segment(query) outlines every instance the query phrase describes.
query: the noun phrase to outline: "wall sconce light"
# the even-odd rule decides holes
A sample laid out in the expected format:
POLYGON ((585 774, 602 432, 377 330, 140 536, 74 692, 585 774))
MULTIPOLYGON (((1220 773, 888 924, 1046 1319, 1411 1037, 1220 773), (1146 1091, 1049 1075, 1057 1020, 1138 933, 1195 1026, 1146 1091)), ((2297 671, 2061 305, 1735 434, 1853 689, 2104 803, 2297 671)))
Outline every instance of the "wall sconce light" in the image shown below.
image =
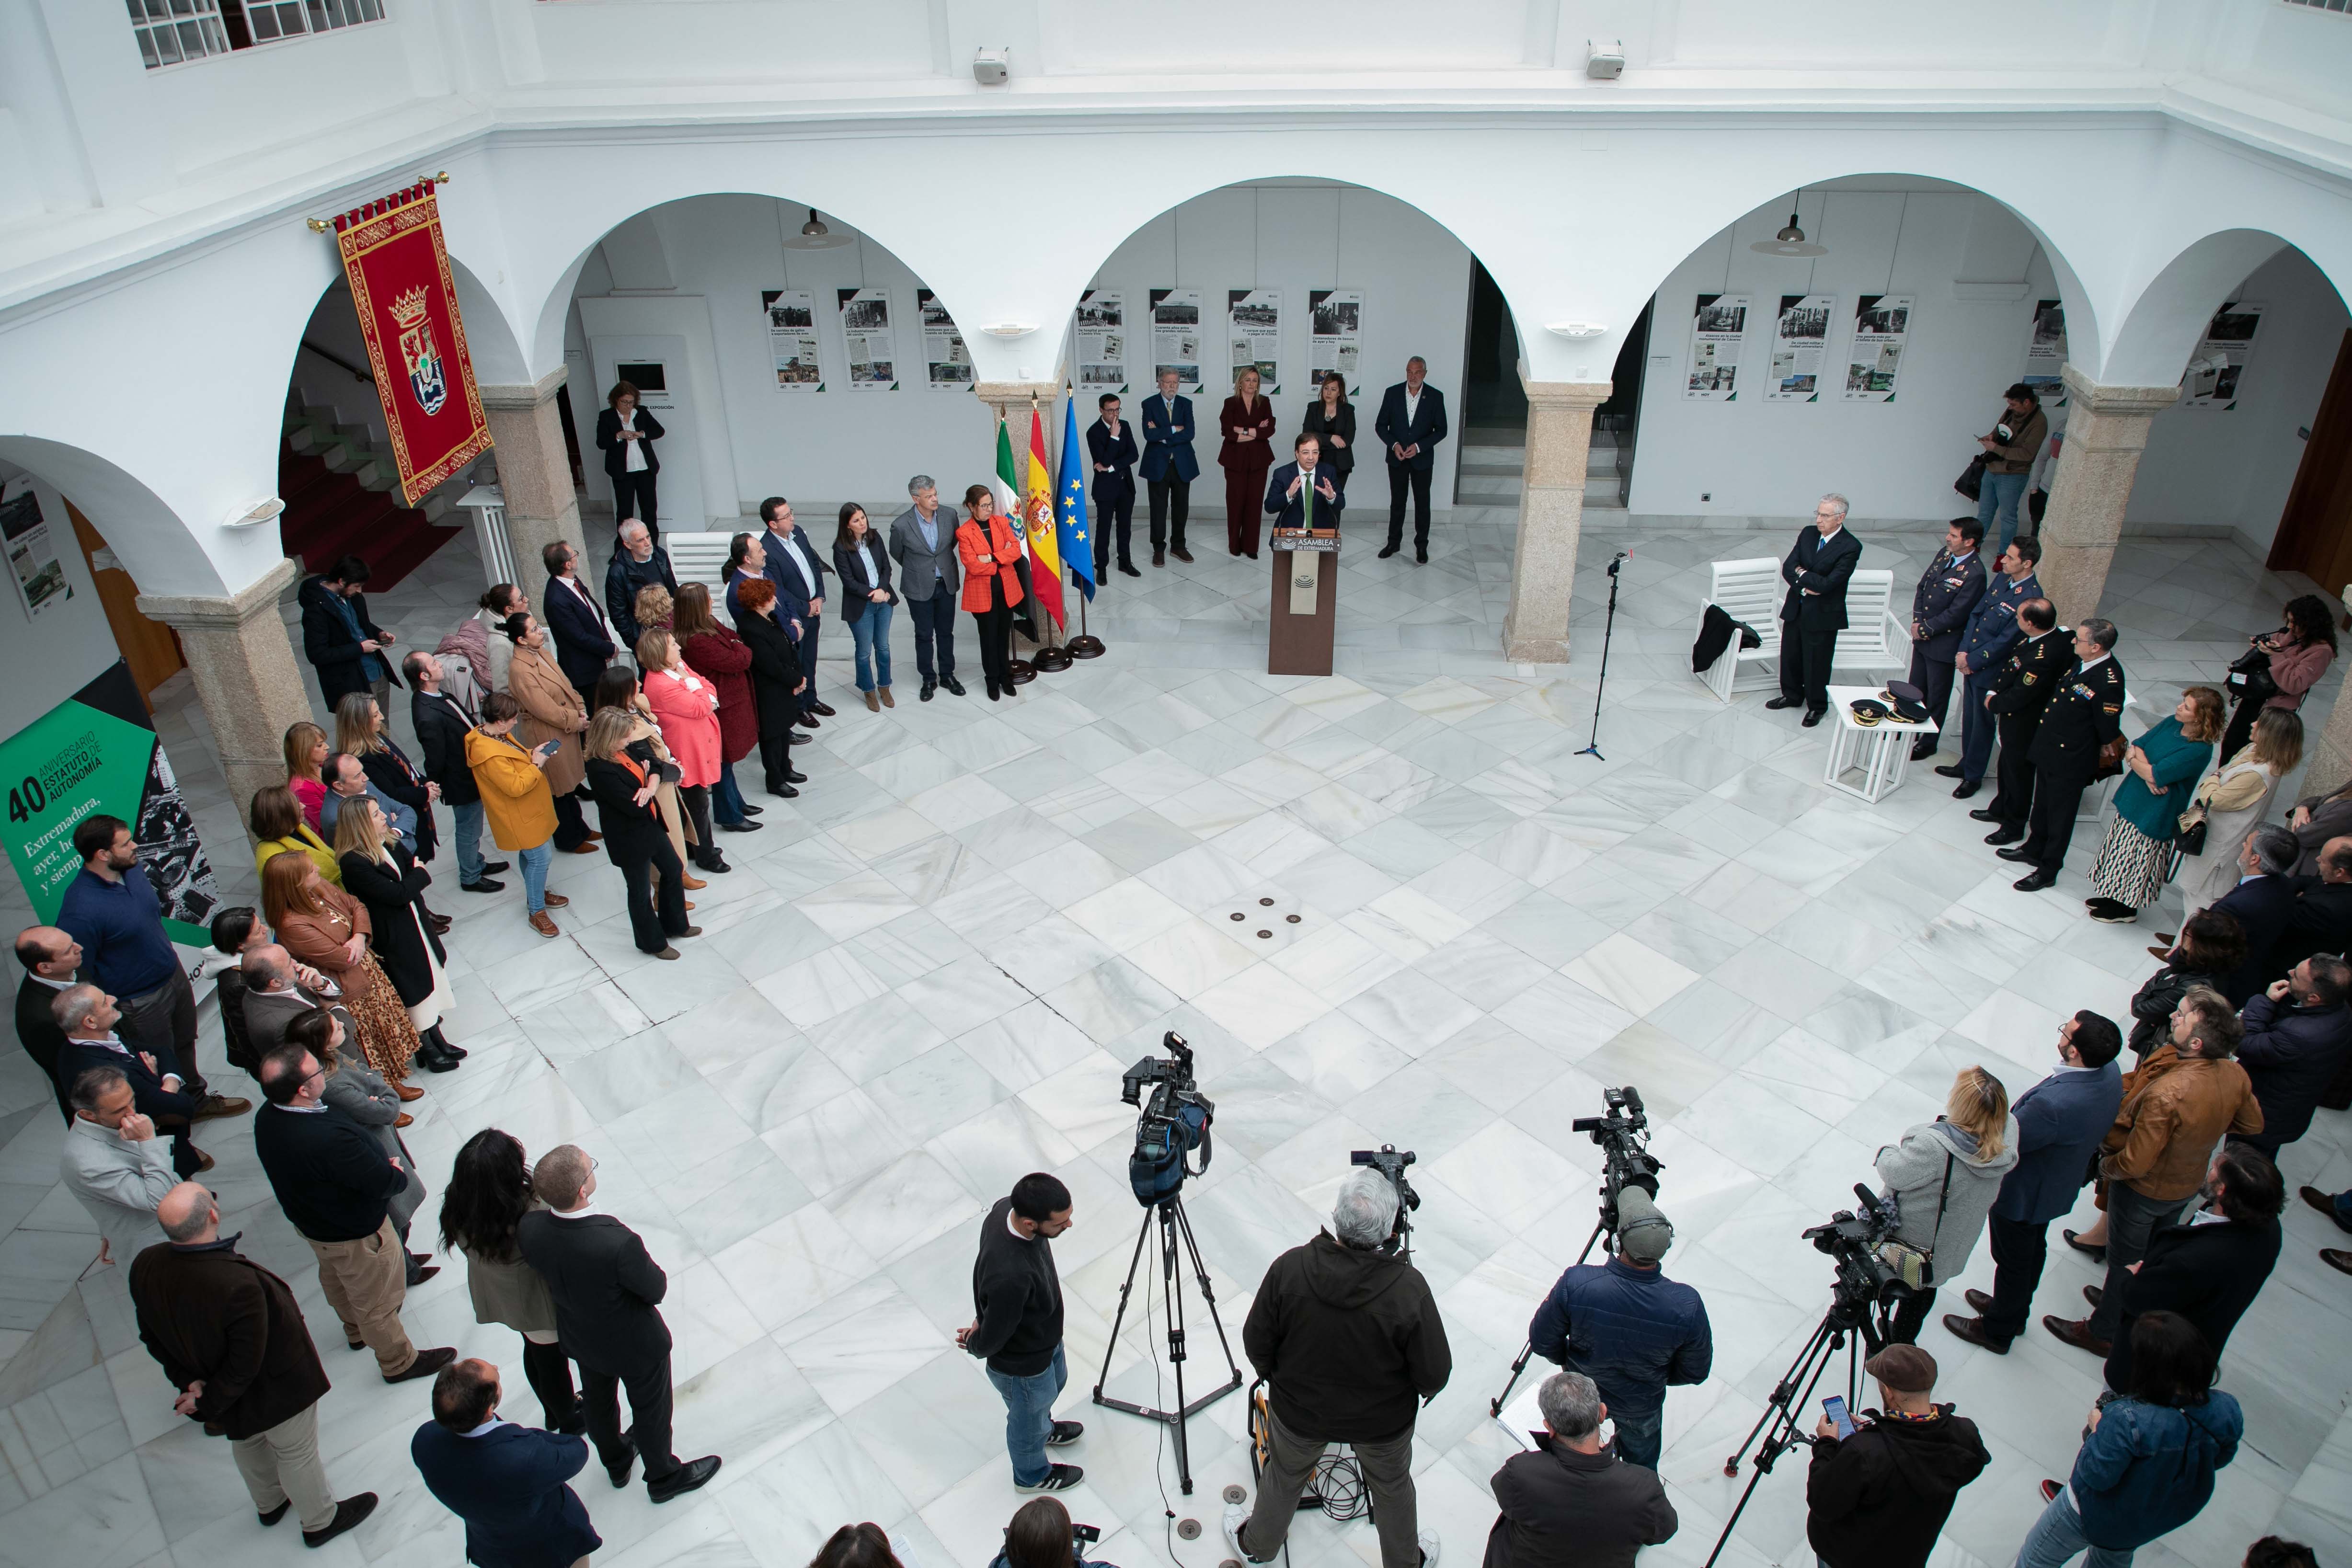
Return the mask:
POLYGON ((991 336, 1004 339, 1019 338, 1033 333, 1038 329, 1035 324, 1013 322, 1001 322, 981 326, 980 330, 991 336))
POLYGON ((1568 339, 1585 340, 1605 336, 1609 329, 1604 324, 1578 321, 1547 323, 1547 330, 1568 339))
POLYGON ((285 503, 281 498, 272 496, 233 513, 221 526, 233 529, 257 527, 277 519, 285 511, 285 503))

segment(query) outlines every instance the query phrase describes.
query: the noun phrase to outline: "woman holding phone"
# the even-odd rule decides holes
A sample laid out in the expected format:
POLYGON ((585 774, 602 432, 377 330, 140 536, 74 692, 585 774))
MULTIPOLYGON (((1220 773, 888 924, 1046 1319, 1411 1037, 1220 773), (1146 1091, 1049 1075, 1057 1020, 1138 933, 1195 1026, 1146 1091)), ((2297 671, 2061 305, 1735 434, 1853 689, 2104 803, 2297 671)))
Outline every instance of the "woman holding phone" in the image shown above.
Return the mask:
POLYGON ((481 725, 466 737, 467 759, 481 794, 487 823, 498 846, 516 855, 524 883, 529 924, 541 937, 555 938, 561 932, 545 911, 569 904, 565 897, 545 891, 558 816, 545 771, 561 744, 549 739, 535 748, 526 747, 514 735, 522 710, 512 693, 499 690, 484 698, 481 725))

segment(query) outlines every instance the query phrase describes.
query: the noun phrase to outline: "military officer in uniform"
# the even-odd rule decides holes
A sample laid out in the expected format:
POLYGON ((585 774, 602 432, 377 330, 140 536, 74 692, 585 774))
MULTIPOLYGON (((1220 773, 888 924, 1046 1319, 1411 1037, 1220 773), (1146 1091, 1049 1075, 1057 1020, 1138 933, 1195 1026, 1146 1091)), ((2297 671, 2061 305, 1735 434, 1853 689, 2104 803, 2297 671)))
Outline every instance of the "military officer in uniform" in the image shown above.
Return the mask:
POLYGON ((2023 836, 2030 813, 2032 779, 2030 748, 2053 695, 2076 671, 2078 661, 2070 638, 2055 630, 2053 605, 2037 598, 2019 606, 2017 620, 2025 635, 1992 675, 1987 706, 1998 720, 2000 750, 1996 766, 1997 791, 1990 806, 1969 813, 1976 820, 1995 824, 1985 841, 1999 846, 2015 842, 2023 836))
POLYGON ((2082 794, 2095 779, 2101 748, 2120 737, 2126 675, 2110 653, 2118 637, 2113 622, 2089 618, 2074 628, 2073 642, 2081 666, 2053 695, 2028 754, 2032 767, 2032 798, 2027 837, 2021 844, 1998 850, 2000 858, 2032 865, 2032 873, 2013 884, 2018 891, 2037 892, 2054 884, 2069 846, 2082 794))
POLYGON ((1991 754, 1995 726, 1984 705, 1992 674, 2021 634, 2014 615, 2019 605, 2042 594, 2033 571, 2042 553, 2039 539, 2029 537, 2013 540, 1998 560, 2001 575, 1991 582, 1971 613, 1956 658, 1958 674, 1964 678, 1962 710, 1962 755, 1959 764, 1938 766, 1937 773, 1962 781, 1952 792, 1956 799, 1969 799, 1978 791, 1991 754))
POLYGON ((1974 517, 1954 518, 1948 527, 1944 547, 1932 559, 1916 589, 1910 629, 1914 645, 1908 679, 1924 692, 1925 704, 1939 733, 1922 737, 1913 745, 1912 760, 1920 760, 1937 752, 1945 727, 1958 648, 1971 612, 1986 589, 1986 570, 1978 553, 1984 528, 1974 517))

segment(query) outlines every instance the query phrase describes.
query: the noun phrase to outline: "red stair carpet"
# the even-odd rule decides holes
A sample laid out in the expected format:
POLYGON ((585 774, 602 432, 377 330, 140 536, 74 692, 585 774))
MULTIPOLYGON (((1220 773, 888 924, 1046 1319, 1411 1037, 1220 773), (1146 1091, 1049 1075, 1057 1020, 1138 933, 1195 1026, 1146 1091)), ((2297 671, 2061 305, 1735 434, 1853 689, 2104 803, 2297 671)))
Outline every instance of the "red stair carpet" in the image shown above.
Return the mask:
POLYGON ((320 457, 299 453, 282 442, 278 493, 286 504, 280 517, 281 543, 288 555, 299 558, 310 573, 327 570, 344 555, 359 554, 371 567, 367 591, 377 594, 392 588, 462 529, 432 523, 421 511, 400 505, 397 493, 369 490, 352 474, 332 471, 320 457))

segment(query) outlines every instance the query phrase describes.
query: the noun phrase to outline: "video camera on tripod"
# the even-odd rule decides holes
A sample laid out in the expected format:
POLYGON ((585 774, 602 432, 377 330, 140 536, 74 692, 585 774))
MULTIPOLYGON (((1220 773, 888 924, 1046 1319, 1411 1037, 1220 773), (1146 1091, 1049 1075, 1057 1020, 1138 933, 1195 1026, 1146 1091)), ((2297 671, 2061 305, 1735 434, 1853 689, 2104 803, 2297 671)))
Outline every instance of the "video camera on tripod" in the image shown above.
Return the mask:
POLYGON ((1163 1046, 1171 1053, 1166 1059, 1144 1057, 1122 1075, 1122 1102, 1140 1108, 1135 1146, 1129 1161, 1130 1185, 1138 1202, 1148 1208, 1177 1197, 1187 1176, 1205 1173, 1213 1151, 1209 1130, 1214 1113, 1214 1103, 1199 1092, 1193 1072, 1193 1051, 1184 1038, 1171 1030, 1163 1036, 1163 1046), (1186 1156, 1198 1150, 1198 1166, 1187 1167, 1186 1156), (1148 1103, 1142 1092, 1152 1086, 1148 1103))
POLYGON ((1378 1249, 1391 1253, 1402 1246, 1408 1260, 1411 1252, 1410 1236, 1412 1228, 1408 1213, 1418 1208, 1422 1199, 1404 1176, 1404 1168, 1416 1161, 1414 1151, 1397 1151, 1393 1145, 1384 1144, 1377 1151, 1357 1150, 1350 1152, 1351 1166, 1373 1167, 1388 1179, 1397 1191, 1399 1205, 1390 1236, 1378 1249))
POLYGON ((1835 1211, 1828 1222, 1803 1230, 1801 1236, 1834 1261, 1832 1315, 1844 1328, 1859 1327, 1884 1295, 1885 1286, 1899 1280, 1898 1272, 1881 1257, 1881 1247, 1893 1237, 1901 1220, 1895 1206, 1875 1197, 1866 1186, 1857 1183, 1853 1186, 1858 1199, 1858 1209, 1835 1211))
POLYGON ((1601 1228, 1612 1249, 1618 1226, 1617 1198, 1626 1186, 1638 1186, 1654 1199, 1663 1162, 1649 1153, 1647 1144, 1650 1133, 1645 1109, 1636 1087, 1604 1087, 1605 1113, 1602 1116, 1577 1118, 1570 1122, 1570 1131, 1587 1134, 1604 1155, 1604 1170, 1601 1198, 1601 1228))

